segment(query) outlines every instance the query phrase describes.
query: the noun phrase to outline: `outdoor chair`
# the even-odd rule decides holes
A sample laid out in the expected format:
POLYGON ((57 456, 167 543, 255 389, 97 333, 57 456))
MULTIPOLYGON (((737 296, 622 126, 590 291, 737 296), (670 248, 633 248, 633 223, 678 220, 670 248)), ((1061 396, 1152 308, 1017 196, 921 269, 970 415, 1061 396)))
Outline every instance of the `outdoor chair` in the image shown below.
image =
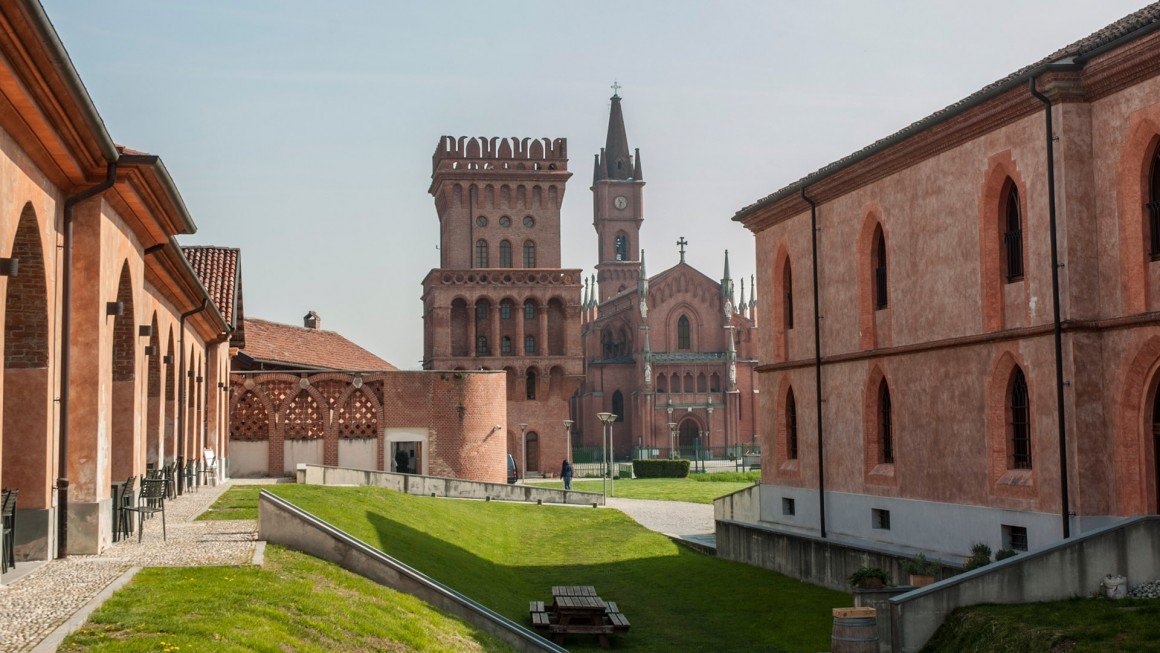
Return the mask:
POLYGON ((171 500, 176 498, 176 462, 164 465, 163 472, 163 477, 165 482, 167 498, 171 500))
POLYGON ((15 566, 14 542, 17 496, 20 490, 11 490, 3 489, 2 494, 2 533, 3 545, 0 549, 2 553, 2 566, 2 572, 15 566))
POLYGON ((136 479, 136 475, 130 475, 122 487, 118 496, 113 497, 114 504, 118 509, 115 514, 114 527, 114 541, 123 538, 129 537, 132 532, 132 522, 126 510, 133 507, 133 496, 136 479))
POLYGON ((186 491, 196 491, 195 485, 196 473, 195 461, 190 460, 186 465, 184 471, 184 485, 186 491))
POLYGON ((166 518, 165 511, 166 486, 164 481, 145 479, 142 483, 136 506, 123 509, 125 513, 134 512, 138 514, 138 541, 142 542, 144 521, 146 515, 153 515, 160 512, 162 521, 163 535, 163 541, 167 540, 166 518))

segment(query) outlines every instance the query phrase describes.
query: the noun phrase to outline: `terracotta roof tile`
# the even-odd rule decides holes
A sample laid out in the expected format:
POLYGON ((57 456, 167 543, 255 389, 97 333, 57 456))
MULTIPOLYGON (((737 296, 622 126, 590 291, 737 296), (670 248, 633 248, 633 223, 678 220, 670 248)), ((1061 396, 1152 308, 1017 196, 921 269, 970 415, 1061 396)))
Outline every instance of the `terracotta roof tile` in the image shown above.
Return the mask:
POLYGON ((182 246, 182 251, 227 323, 235 328, 230 344, 237 347, 245 347, 245 324, 242 297, 240 250, 236 248, 231 248, 208 246, 182 246))
POLYGON ((248 340, 242 354, 258 362, 269 362, 311 369, 366 371, 395 371, 396 367, 352 342, 336 332, 318 329, 311 329, 247 317, 245 324, 248 340))

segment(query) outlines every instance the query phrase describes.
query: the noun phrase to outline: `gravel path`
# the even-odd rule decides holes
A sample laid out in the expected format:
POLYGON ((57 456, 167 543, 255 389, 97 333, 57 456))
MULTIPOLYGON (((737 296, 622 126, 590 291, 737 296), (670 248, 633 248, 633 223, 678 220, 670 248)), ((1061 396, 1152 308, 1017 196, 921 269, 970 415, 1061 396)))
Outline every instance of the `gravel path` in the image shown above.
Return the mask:
POLYGON ((648 529, 668 535, 674 535, 682 538, 693 535, 702 535, 714 533, 713 505, 672 501, 615 498, 610 497, 606 506, 620 510, 648 529))
POLYGON ((90 556, 73 555, 65 559, 49 561, 10 586, 0 588, 0 653, 23 651, 35 645, 128 569, 134 566, 187 566, 248 564, 256 546, 256 520, 246 520, 197 522, 193 521, 229 487, 230 481, 214 487, 204 487, 195 493, 187 493, 166 505, 168 539, 163 542, 160 515, 146 522, 143 539, 139 545, 135 536, 114 544, 98 555, 90 556))

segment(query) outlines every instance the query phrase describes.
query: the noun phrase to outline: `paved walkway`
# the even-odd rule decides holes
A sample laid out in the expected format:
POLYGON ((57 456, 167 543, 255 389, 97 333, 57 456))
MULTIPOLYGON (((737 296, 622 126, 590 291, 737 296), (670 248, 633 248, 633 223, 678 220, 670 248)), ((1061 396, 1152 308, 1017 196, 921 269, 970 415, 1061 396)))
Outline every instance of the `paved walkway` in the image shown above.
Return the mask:
POLYGON ((213 521, 193 521, 231 485, 248 482, 235 480, 185 494, 166 505, 168 539, 163 542, 160 516, 146 521, 143 540, 139 545, 135 536, 112 545, 99 555, 87 556, 76 555, 47 562, 13 584, 0 589, 0 653, 22 651, 34 646, 121 575, 133 566, 187 566, 248 564, 254 554, 257 524, 255 520, 213 521))
POLYGON ((648 529, 715 548, 715 527, 712 505, 686 502, 618 498, 610 497, 607 503, 608 507, 620 510, 648 529))

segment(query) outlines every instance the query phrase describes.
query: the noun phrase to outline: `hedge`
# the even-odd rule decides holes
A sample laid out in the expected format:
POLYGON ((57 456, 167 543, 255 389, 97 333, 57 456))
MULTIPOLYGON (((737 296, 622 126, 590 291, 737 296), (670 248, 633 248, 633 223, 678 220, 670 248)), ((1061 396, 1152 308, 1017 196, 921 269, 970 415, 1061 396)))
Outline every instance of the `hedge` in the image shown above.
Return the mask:
POLYGON ((634 476, 638 478, 684 478, 688 476, 691 461, 683 459, 634 459, 632 463, 634 476))

